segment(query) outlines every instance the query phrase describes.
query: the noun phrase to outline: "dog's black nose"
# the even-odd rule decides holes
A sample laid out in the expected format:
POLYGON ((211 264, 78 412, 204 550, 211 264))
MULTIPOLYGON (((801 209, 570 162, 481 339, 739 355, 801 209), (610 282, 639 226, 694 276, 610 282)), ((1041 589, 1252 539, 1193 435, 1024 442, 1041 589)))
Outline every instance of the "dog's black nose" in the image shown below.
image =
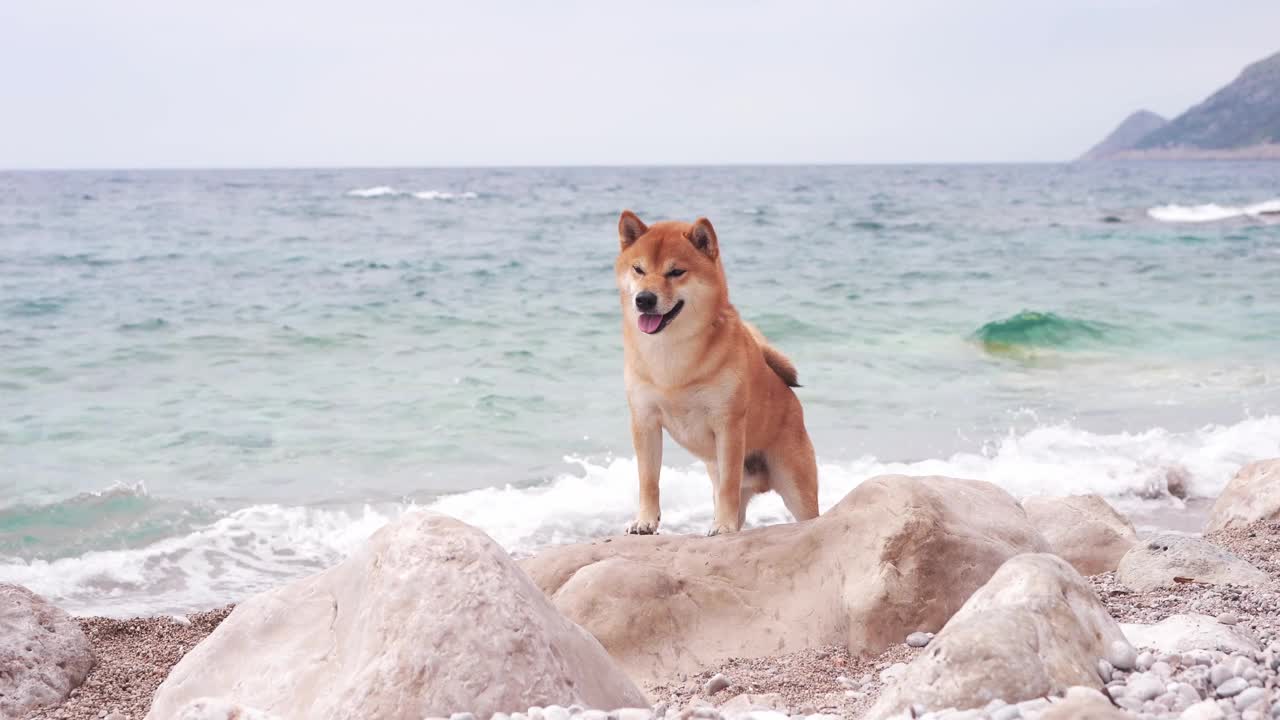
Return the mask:
POLYGON ((657 297, 653 292, 643 291, 635 296, 635 304, 638 309, 644 312, 650 311, 657 305, 657 297))

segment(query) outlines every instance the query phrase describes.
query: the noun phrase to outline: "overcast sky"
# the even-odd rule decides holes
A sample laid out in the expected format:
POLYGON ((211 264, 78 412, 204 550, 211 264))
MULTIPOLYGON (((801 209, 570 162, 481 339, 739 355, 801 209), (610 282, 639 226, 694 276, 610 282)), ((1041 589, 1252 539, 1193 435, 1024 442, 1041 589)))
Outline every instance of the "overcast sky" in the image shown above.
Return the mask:
POLYGON ((3 0, 0 4, 0 167, 363 166, 1039 161, 1068 159, 1088 148, 1135 108, 1175 115, 1233 78, 1245 64, 1280 50, 1280 1, 1031 0, 778 2, 564 2, 245 0, 3 0))

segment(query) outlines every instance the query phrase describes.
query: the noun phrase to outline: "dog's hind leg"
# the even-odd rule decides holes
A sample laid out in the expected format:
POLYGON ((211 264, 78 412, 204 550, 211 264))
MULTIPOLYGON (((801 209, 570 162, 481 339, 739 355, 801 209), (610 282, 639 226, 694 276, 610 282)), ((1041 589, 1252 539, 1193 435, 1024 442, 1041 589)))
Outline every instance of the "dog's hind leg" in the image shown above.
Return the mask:
POLYGON ((771 489, 779 494, 788 510, 797 521, 809 520, 818 516, 818 482, 816 461, 812 447, 807 435, 802 434, 784 447, 770 451, 767 457, 771 489))

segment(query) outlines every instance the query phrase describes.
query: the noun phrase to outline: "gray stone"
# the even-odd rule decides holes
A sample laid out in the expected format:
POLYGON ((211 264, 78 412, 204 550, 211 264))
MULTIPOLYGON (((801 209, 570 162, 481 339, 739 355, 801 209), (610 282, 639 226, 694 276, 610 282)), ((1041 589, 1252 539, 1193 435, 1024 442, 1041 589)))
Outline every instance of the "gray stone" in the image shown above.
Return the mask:
POLYGON ((919 632, 914 632, 906 637, 906 644, 911 647, 920 648, 927 646, 933 637, 933 633, 919 632))
POLYGON ((1262 701, 1266 698, 1266 690, 1258 687, 1249 687, 1244 690, 1235 696, 1234 705, 1237 710, 1245 710, 1262 701))
POLYGON ((493 714, 489 720, 511 720, 511 718, 508 714, 499 712, 493 714))
POLYGON ((1107 655, 1106 660, 1115 668, 1120 670, 1129 671, 1135 669, 1137 660, 1137 653, 1133 646, 1128 642, 1120 640, 1115 640, 1110 643, 1107 648, 1107 655))
POLYGON ((1136 646, 1169 653, 1188 653, 1194 655, 1196 663, 1211 664, 1210 656, 1200 651, 1210 650, 1253 654, 1259 649, 1257 643, 1239 627, 1220 624, 1211 616, 1200 614, 1180 614, 1170 616, 1153 625, 1137 624, 1120 624, 1128 640, 1136 646))
POLYGON ((1129 691, 1133 696, 1142 701, 1152 700, 1165 692, 1165 683, 1155 676, 1149 673, 1139 673, 1129 679, 1128 687, 1129 691))
POLYGON ((61 702, 84 681, 94 663, 91 647, 79 624, 66 613, 25 588, 17 585, 0 583, 0 718, 21 717, 34 708, 61 702))
POLYGON ((1177 584, 1176 578, 1186 578, 1215 585, 1232 584, 1255 587, 1267 585, 1270 581, 1268 576, 1245 560, 1201 538, 1174 534, 1161 534, 1140 542, 1128 551, 1120 561, 1116 574, 1117 580, 1131 590, 1148 591, 1177 584))
POLYGON ((1204 700, 1188 707, 1179 717, 1179 720, 1221 720, 1226 717, 1226 713, 1212 700, 1204 700))
POLYGON ((549 705, 543 709, 543 713, 546 720, 570 720, 571 714, 567 708, 557 705, 549 705))
POLYGON ((610 714, 600 710, 590 709, 584 711, 578 716, 583 720, 610 720, 610 714))
POLYGON ((1210 671, 1209 678, 1212 685, 1216 687, 1231 679, 1235 676, 1231 669, 1227 665, 1221 664, 1213 666, 1210 671))
POLYGON ((1216 693, 1220 698, 1229 698, 1237 695, 1249 687, 1248 682, 1242 678, 1234 677, 1217 686, 1216 693))
POLYGON ((653 710, 649 708, 622 708, 614 711, 612 714, 616 720, 654 720, 655 714, 653 710))
POLYGON ((1238 621, 1238 618, 1236 614, 1231 612, 1225 612, 1218 615, 1216 619, 1219 623, 1227 625, 1236 625, 1238 621))
POLYGON ((449 720, 476 720, 475 715, 469 712, 452 713, 449 720))
POLYGON ((1107 683, 1111 681, 1113 673, 1113 666, 1105 659, 1100 658, 1097 662, 1099 676, 1104 683, 1107 683))
POLYGON ((1155 662, 1155 657, 1153 653, 1149 651, 1142 651, 1137 657, 1135 667, 1138 671, 1142 671, 1144 672, 1150 669, 1155 662))
POLYGON ((1159 677, 1167 679, 1173 675, 1173 668, 1169 663, 1162 661, 1158 661, 1151 666, 1150 671, 1159 677))
POLYGON ((704 694, 711 696, 729 687, 731 682, 722 674, 717 673, 706 682, 703 687, 704 694))

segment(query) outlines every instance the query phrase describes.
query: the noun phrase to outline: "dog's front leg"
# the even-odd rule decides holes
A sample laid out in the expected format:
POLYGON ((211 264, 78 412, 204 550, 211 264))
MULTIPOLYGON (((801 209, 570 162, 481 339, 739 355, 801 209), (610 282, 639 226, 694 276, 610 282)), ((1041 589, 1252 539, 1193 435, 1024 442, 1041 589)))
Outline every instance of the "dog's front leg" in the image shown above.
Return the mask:
POLYGON ((735 532, 741 528, 739 509, 742 501, 741 488, 744 469, 745 443, 745 420, 741 418, 731 422, 715 435, 718 477, 712 480, 716 482, 715 491, 714 525, 708 534, 713 536, 724 533, 735 532))
POLYGON ((661 424, 655 416, 640 416, 633 413, 632 420, 633 443, 637 458, 639 481, 639 500, 636 518, 626 529, 627 534, 656 534, 660 522, 659 483, 663 449, 661 424))

